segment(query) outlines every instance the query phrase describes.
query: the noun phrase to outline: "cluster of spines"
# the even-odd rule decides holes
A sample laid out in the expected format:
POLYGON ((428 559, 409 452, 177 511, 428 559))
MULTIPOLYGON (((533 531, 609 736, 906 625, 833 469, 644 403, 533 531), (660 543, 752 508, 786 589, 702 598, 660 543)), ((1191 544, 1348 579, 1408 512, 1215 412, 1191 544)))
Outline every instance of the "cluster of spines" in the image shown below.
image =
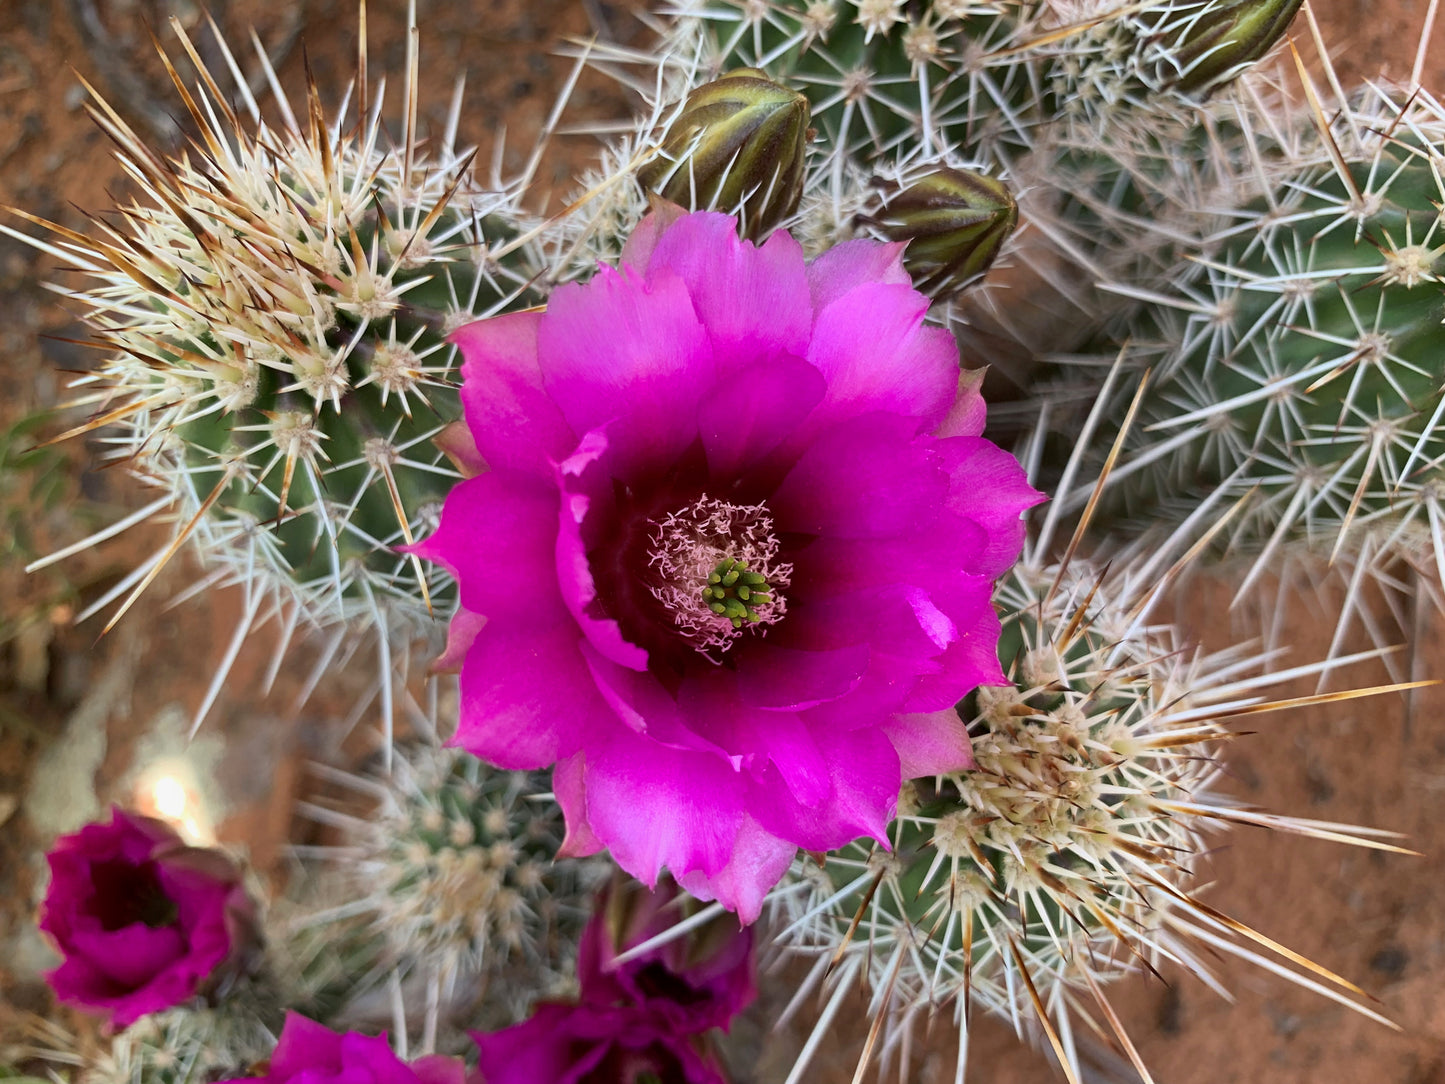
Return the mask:
POLYGON ((1198 211, 1258 164, 1234 119, 1240 97, 1276 99, 1267 81, 1240 93, 1231 85, 1245 64, 1215 69, 1216 53, 1189 60, 1201 27, 1238 6, 1215 0, 1164 0, 1136 6, 1108 2, 1001 4, 991 3, 749 3, 742 0, 712 0, 680 6, 675 49, 701 77, 741 65, 754 66, 809 96, 816 130, 802 211, 789 227, 819 248, 870 232, 865 225, 881 204, 876 177, 921 173, 939 164, 966 166, 1002 179, 1018 196, 1022 227, 1004 247, 997 272, 970 291, 941 296, 938 311, 975 363, 998 365, 1022 386, 1032 379, 1039 355, 1082 348, 1100 327, 1129 304, 1093 287, 1100 280, 1128 281, 1180 270, 1178 252, 1198 211))

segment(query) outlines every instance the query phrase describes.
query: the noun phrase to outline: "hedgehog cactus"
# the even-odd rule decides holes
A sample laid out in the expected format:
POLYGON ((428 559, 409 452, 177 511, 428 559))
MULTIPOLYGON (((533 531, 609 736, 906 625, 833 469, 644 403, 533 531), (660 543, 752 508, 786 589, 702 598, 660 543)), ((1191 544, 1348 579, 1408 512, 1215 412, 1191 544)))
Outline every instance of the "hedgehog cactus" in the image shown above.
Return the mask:
POLYGON ((550 799, 545 776, 491 768, 460 750, 425 745, 399 751, 390 776, 380 780, 320 769, 329 778, 375 804, 368 814, 356 815, 312 805, 308 814, 343 831, 338 845, 318 851, 347 887, 347 901, 329 913, 337 919, 360 918, 380 949, 377 968, 416 989, 415 1006, 425 1006, 427 1041, 434 1041, 445 1006, 458 999, 469 1004, 481 999, 478 1018, 491 1026, 516 1022, 533 999, 567 988, 578 938, 589 914, 589 895, 607 875, 600 863, 555 858, 564 834, 560 811, 550 799))
MULTIPOLYGON (((1095 1029, 1111 1027, 1139 1066, 1101 987, 1169 959, 1215 985, 1207 958, 1215 949, 1261 963, 1250 945, 1260 945, 1298 963, 1298 957, 1198 900, 1200 859, 1217 831, 1235 822, 1384 847, 1354 830, 1245 810, 1217 790, 1223 772, 1216 751, 1234 735, 1223 724, 1230 716, 1274 709, 1260 693, 1293 677, 1332 669, 1344 659, 1265 677, 1270 655, 1241 648, 1215 653, 1184 650, 1172 626, 1146 623, 1161 561, 1134 558, 1111 576, 1077 560, 1063 567, 1022 564, 999 585, 1004 627, 1000 650, 1011 685, 977 690, 968 707, 976 770, 904 784, 887 851, 863 842, 829 855, 825 868, 802 858, 772 898, 782 952, 816 961, 809 982, 840 991, 856 980, 870 993, 883 1060, 903 1057, 909 1032, 946 1004, 959 1027, 960 1080, 966 1070, 969 1005, 980 1006, 1049 1041, 1071 1079, 1079 1079, 1069 1015, 1083 1015, 1095 1029)), ((1339 992, 1359 992, 1341 979, 1332 990, 1269 960, 1263 965, 1373 1017, 1371 1009, 1339 992)))
POLYGON ((1111 0, 1028 0, 1022 4, 989 0, 793 0, 764 4, 740 0, 701 0, 681 10, 705 23, 703 69, 715 72, 743 64, 800 87, 810 98, 818 126, 829 148, 866 160, 897 148, 945 149, 994 161, 1000 150, 1033 148, 1038 130, 1061 120, 1084 116, 1097 126, 1109 123, 1123 106, 1147 114, 1198 101, 1240 75, 1280 40, 1303 0, 1151 0, 1130 5, 1111 0))
POLYGON ((113 220, 97 218, 89 236, 16 212, 57 235, 53 245, 2 229, 62 258, 90 282, 66 292, 83 306, 95 339, 116 352, 80 382, 94 415, 66 436, 102 429, 112 452, 156 491, 154 501, 121 526, 153 516, 172 520, 172 539, 91 609, 122 599, 112 625, 188 542, 207 570, 201 586, 241 584, 245 610, 229 653, 199 714, 204 716, 247 632, 271 618, 283 628, 278 657, 296 630, 371 631, 380 636, 382 683, 390 684, 398 655, 392 648, 434 628, 433 612, 447 613, 446 580, 397 550, 429 530, 441 497, 459 477, 435 440, 459 414, 455 352, 445 335, 470 319, 534 303, 540 245, 519 235, 532 225, 518 205, 526 180, 483 188, 471 173, 471 154, 455 148, 459 95, 442 138, 424 141, 418 130, 416 27, 408 54, 405 112, 397 138, 389 137, 381 100, 368 100, 363 46, 360 81, 331 118, 313 85, 302 110, 293 110, 264 54, 259 57, 277 99, 263 111, 213 24, 235 90, 224 90, 182 29, 174 26, 197 77, 192 85, 162 56, 199 135, 187 152, 165 158, 153 149, 98 95, 91 110, 138 187, 137 198, 113 220))
MULTIPOLYGON (((1008 103, 1011 94, 994 84, 992 71, 977 66, 978 59, 1003 46, 1014 23, 1001 3, 946 0, 925 5, 922 13, 899 0, 801 0, 764 5, 738 0, 711 0, 682 8, 701 24, 700 67, 716 73, 739 66, 757 68, 805 93, 811 102, 815 124, 826 147, 864 161, 900 148, 937 147, 937 131, 969 154, 983 135, 965 139, 975 124, 986 124, 988 136, 996 138, 991 111, 979 111, 977 102, 1008 103), (982 91, 971 110, 968 99, 982 91)), ((688 37, 698 28, 688 24, 679 36, 688 37)), ((1009 66, 1004 77, 1020 74, 1016 66, 1009 66)), ((996 116, 1011 120, 1006 107, 996 116)))
POLYGON ((1204 245, 1215 250, 1205 281, 1187 289, 1154 295, 1121 333, 1135 343, 1136 357, 1159 370, 1145 403, 1123 493, 1154 508, 1161 497, 1184 497, 1223 484, 1233 493, 1257 491, 1251 515, 1232 536, 1236 548, 1261 556, 1256 572, 1286 543, 1305 542, 1333 557, 1362 555, 1376 569, 1400 555, 1422 561, 1439 583, 1445 583, 1442 519, 1445 395, 1439 363, 1442 335, 1440 206, 1445 196, 1438 165, 1445 148, 1445 113, 1424 94, 1401 106, 1379 90, 1373 100, 1346 112, 1314 160, 1295 167, 1276 187, 1233 211, 1204 245))
POLYGON ((153 1014, 114 1035, 97 1036, 85 1030, 75 1034, 56 1020, 29 1019, 24 1040, 0 1051, 0 1079, 14 1077, 24 1082, 45 1079, 9 1069, 9 1065, 43 1068, 47 1079, 74 1084, 192 1084, 238 1077, 268 1056, 276 1043, 271 1028, 279 1025, 281 1009, 273 1003, 268 1014, 259 1016, 230 1004, 214 1008, 186 1007, 153 1014))

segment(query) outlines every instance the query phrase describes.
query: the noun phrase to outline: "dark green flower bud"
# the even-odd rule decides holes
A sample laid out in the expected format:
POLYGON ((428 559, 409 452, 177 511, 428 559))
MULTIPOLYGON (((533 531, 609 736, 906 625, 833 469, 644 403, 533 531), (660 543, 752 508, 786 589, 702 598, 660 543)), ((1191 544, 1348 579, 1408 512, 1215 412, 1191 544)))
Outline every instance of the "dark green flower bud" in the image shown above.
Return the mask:
POLYGON ((1202 97, 1232 80, 1248 66, 1262 58, 1284 34, 1303 0, 1214 0, 1199 14, 1196 7, 1181 15, 1182 28, 1170 39, 1170 29, 1165 29, 1165 40, 1178 74, 1164 82, 1181 92, 1202 97))
POLYGON ((807 99, 750 67, 731 71, 691 92, 667 134, 658 157, 637 170, 641 186, 691 210, 713 209, 738 215, 741 235, 759 242, 796 209, 802 195, 805 151, 810 113, 807 99))
POLYGON ((873 222, 889 240, 909 242, 902 259, 918 290, 935 297, 954 293, 985 272, 1017 225, 1018 209, 1012 193, 1000 181, 974 172, 944 167, 910 184, 888 197, 881 212, 873 222))

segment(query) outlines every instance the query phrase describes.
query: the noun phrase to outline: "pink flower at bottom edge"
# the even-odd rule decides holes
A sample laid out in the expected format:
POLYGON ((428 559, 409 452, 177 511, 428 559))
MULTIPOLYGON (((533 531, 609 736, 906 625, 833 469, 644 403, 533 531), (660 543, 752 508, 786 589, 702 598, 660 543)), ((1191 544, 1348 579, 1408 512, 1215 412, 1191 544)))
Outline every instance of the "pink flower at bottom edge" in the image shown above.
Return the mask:
POLYGON ((240 1084, 244 1080, 263 1080, 273 1084, 465 1084, 467 1076, 463 1063, 458 1059, 435 1055, 423 1057, 409 1063, 401 1062, 384 1036, 370 1036, 355 1032, 339 1033, 294 1012, 289 1012, 266 1072, 259 1077, 237 1078, 220 1084, 240 1084))
POLYGON ((564 854, 609 850, 619 865, 651 886, 665 867, 688 892, 722 902, 749 923, 799 848, 826 851, 863 836, 884 842, 902 779, 971 766, 967 735, 953 705, 980 683, 1002 683, 991 583, 1016 560, 1023 538, 1022 512, 1040 499, 1013 458, 980 436, 984 411, 973 381, 960 381, 956 345, 947 331, 923 323, 928 301, 911 287, 896 245, 849 241, 807 264, 796 241, 780 230, 760 246, 739 240, 731 217, 669 209, 643 220, 616 267, 555 291, 546 310, 482 320, 459 330, 466 422, 486 471, 449 493, 438 530, 413 550, 448 567, 460 585, 460 609, 447 655, 462 662, 458 745, 505 769, 554 767, 553 786, 569 824, 564 854))
POLYGON ((667 878, 652 892, 635 881, 616 877, 598 897, 579 946, 577 968, 581 1002, 604 1006, 632 1005, 644 1008, 666 1023, 668 1032, 679 1035, 702 1033, 715 1026, 727 1030, 735 1016, 755 1000, 757 993, 754 969, 752 928, 741 928, 735 916, 726 913, 654 949, 619 963, 620 956, 690 917, 686 905, 699 909, 667 878))
POLYGON ((729 1084, 709 1054, 699 1053, 696 1038, 672 1031, 666 1021, 642 1008, 546 1003, 537 1006, 530 1018, 515 1026, 489 1034, 475 1033, 482 1084, 643 1084, 729 1084))

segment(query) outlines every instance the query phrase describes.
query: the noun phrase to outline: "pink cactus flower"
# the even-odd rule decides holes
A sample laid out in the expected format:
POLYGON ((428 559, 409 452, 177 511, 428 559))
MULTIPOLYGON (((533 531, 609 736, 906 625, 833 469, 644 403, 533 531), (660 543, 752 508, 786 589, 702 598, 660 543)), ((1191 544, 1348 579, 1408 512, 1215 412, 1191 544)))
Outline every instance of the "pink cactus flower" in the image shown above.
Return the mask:
POLYGON ((799 848, 825 851, 865 835, 883 842, 902 779, 970 766, 970 745, 954 704, 977 685, 1004 681, 996 655, 999 625, 990 601, 993 580, 1016 560, 1023 540, 1022 512, 1040 499, 1013 458, 980 436, 985 411, 972 381, 962 381, 952 336, 923 322, 928 301, 911 287, 896 245, 851 241, 808 263, 791 235, 777 231, 761 247, 740 240, 730 216, 665 209, 642 221, 616 267, 554 292, 547 309, 474 322, 454 335, 465 356, 462 393, 470 435, 488 470, 459 484, 448 496, 438 530, 414 551, 447 567, 460 583, 460 605, 447 655, 460 662, 461 714, 456 743, 506 769, 554 767, 554 788, 569 824, 564 854, 609 850, 619 866, 652 885, 664 867, 692 894, 721 901, 750 923, 799 848))
POLYGON ((500 1032, 473 1035, 479 1050, 480 1084, 729 1084, 701 1039, 671 1031, 657 1014, 632 1006, 614 1008, 584 1002, 580 1004, 542 1003, 526 1021, 500 1032))
POLYGON ((46 978, 61 1001, 110 1014, 113 1028, 125 1028, 141 1017, 176 1005, 204 991, 226 964, 241 965, 256 939, 254 908, 242 885, 240 870, 219 851, 188 846, 166 823, 115 808, 110 824, 92 824, 58 839, 47 856, 53 876, 41 909, 40 928, 52 937, 65 961, 46 978))
POLYGON ((242 1084, 243 1080, 262 1080, 272 1084, 466 1084, 468 1077, 463 1062, 454 1058, 432 1055, 407 1063, 399 1059, 384 1036, 370 1036, 354 1032, 338 1033, 294 1012, 288 1012, 277 1046, 263 1075, 226 1081, 221 1084, 242 1084))

